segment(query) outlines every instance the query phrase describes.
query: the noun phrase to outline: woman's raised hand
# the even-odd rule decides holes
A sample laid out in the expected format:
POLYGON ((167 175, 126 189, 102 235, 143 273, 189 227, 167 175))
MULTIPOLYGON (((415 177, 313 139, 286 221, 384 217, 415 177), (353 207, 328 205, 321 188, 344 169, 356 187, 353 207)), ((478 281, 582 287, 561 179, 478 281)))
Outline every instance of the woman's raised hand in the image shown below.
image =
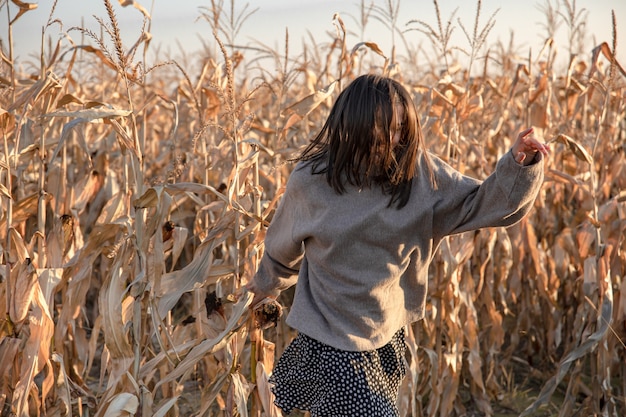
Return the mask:
POLYGON ((541 142, 535 137, 533 128, 529 128, 519 133, 516 141, 511 150, 514 157, 517 162, 524 165, 530 165, 534 159, 537 152, 539 152, 545 156, 549 156, 550 149, 546 144, 541 142))

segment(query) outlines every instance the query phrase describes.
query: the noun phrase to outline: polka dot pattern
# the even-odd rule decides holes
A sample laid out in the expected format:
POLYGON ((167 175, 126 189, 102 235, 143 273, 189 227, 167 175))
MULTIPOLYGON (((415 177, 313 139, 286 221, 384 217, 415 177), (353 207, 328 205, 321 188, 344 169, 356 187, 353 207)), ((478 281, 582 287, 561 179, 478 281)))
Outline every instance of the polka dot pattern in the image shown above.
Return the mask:
POLYGON ((328 346, 300 333, 288 347, 280 358, 270 378, 276 405, 288 414, 294 409, 310 411, 312 417, 353 417, 357 416, 378 417, 398 417, 399 413, 396 404, 400 384, 406 373, 404 358, 406 347, 404 329, 397 332, 389 343, 376 350, 359 352, 345 351, 328 346))

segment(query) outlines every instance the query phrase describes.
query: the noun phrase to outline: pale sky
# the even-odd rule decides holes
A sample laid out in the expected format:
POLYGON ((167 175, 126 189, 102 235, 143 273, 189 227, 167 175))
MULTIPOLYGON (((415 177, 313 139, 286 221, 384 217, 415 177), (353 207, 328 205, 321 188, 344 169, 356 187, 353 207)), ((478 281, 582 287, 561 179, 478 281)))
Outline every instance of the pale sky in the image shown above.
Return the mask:
MULTIPOLYGON (((289 30, 290 50, 297 54, 303 39, 309 42, 308 30, 316 41, 329 42, 327 32, 336 30, 332 22, 334 13, 339 13, 348 29, 356 34, 348 38, 349 44, 358 42, 359 28, 354 19, 359 13, 360 0, 235 0, 236 9, 241 10, 248 4, 247 12, 257 9, 245 22, 236 40, 238 45, 253 45, 257 41, 282 51, 284 47, 285 29, 289 30)), ((199 47, 201 37, 212 40, 210 25, 201 17, 201 7, 210 7, 211 0, 136 0, 152 14, 152 48, 160 44, 162 53, 169 51, 174 57, 180 53, 179 43, 189 55, 199 47)), ((547 4, 547 0, 525 1, 497 0, 483 0, 479 26, 484 26, 492 14, 498 10, 495 19, 496 23, 487 40, 487 44, 494 44, 499 40, 508 45, 510 31, 513 30, 515 43, 521 51, 537 53, 543 45, 546 31, 542 28, 546 18, 541 9, 547 4)), ((570 0, 580 10, 584 9, 587 17, 587 38, 585 42, 585 52, 604 41, 612 43, 611 10, 615 10, 618 34, 618 60, 626 64, 626 0, 570 0)), ((14 53, 18 61, 30 59, 38 54, 41 43, 41 32, 50 15, 53 0, 21 0, 38 4, 38 8, 25 14, 13 25, 14 53)), ((46 30, 46 35, 56 38, 73 26, 83 26, 99 34, 100 30, 94 16, 98 16, 107 21, 104 3, 98 0, 58 0, 53 18, 61 21, 64 27, 54 24, 46 30)), ((444 25, 458 7, 453 23, 456 27, 452 44, 465 49, 468 45, 457 19, 469 30, 473 29, 477 1, 468 0, 438 0, 444 25)), ((401 0, 398 26, 406 30, 408 20, 423 20, 435 28, 437 24, 434 5, 432 0, 401 0)), ((123 8, 118 0, 111 0, 118 18, 125 46, 130 47, 139 35, 143 19, 142 14, 131 6, 123 8)), ((375 42, 388 54, 391 36, 389 30, 373 20, 366 29, 364 40, 375 42)), ((15 15, 17 9, 10 0, 0 0, 0 38, 5 49, 8 38, 7 1, 10 6, 11 17, 15 15)), ((563 59, 568 55, 567 27, 563 22, 558 31, 556 44, 563 59)), ((412 44, 431 45, 421 32, 412 31, 406 34, 412 44)), ((79 33, 74 31, 69 34, 77 44, 80 39, 79 33)), ((385 7, 387 0, 374 0, 375 5, 385 7)), ((563 0, 550 0, 553 5, 559 4, 563 12, 563 0)), ((225 0, 226 9, 230 9, 230 0, 225 0)))

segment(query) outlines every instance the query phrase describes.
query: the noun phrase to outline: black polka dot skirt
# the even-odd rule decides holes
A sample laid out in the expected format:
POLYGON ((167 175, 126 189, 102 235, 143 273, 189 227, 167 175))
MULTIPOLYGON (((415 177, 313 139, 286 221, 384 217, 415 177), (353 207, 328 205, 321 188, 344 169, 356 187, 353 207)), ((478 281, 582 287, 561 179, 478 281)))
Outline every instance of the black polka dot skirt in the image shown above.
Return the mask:
POLYGON ((331 347, 300 333, 286 349, 280 358, 270 378, 275 399, 275 404, 288 414, 294 409, 311 412, 311 417, 397 417, 399 413, 396 403, 400 384, 406 373, 404 358, 406 347, 404 329, 397 332, 389 343, 376 350, 359 352, 345 351, 331 347))

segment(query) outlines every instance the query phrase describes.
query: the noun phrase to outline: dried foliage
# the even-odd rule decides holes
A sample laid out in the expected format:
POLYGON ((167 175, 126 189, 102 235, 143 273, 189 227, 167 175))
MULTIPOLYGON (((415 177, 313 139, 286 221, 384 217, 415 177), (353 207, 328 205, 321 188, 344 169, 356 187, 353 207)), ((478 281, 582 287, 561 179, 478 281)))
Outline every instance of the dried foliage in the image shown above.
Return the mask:
MULTIPOLYGON (((0 415, 4 416, 67 416, 281 415, 272 404, 267 379, 275 358, 295 335, 283 322, 280 305, 250 306, 252 296, 239 290, 252 275, 263 249, 264 231, 276 207, 292 165, 286 162, 320 127, 337 92, 359 73, 370 71, 395 76, 411 89, 421 115, 429 148, 466 174, 484 179, 522 127, 531 125, 552 144, 553 154, 546 167, 546 181, 532 214, 516 226, 463 234, 444 241, 431 266, 427 318, 408 329, 408 374, 400 394, 401 416, 523 415, 626 415, 626 75, 615 56, 615 37, 595 47, 590 57, 573 49, 568 67, 557 69, 553 41, 549 38, 539 54, 521 58, 503 50, 497 59, 485 52, 494 14, 481 30, 479 1, 472 33, 465 30, 472 62, 486 60, 481 76, 456 64, 450 36, 456 24, 443 24, 435 1, 436 25, 413 19, 403 33, 396 0, 374 7, 361 1, 361 38, 369 17, 387 24, 395 49, 387 55, 376 43, 362 38, 350 46, 348 29, 338 14, 328 38, 305 44, 301 56, 290 56, 287 35, 284 54, 261 45, 253 48, 237 47, 235 38, 250 11, 215 1, 203 13, 215 37, 192 64, 185 58, 147 65, 150 13, 136 1, 119 0, 121 6, 132 6, 147 19, 139 39, 126 43, 118 27, 114 5, 105 0, 106 18, 97 18, 104 37, 82 28, 71 29, 64 40, 44 43, 47 28, 55 23, 54 8, 43 32, 41 56, 30 76, 15 66, 10 26, 18 19, 27 19, 35 4, 12 0, 8 21, 9 41, 0 52, 0 128, 3 150, 0 160, 0 244, 2 248, 0 295, 0 415), (418 66, 413 58, 424 51, 410 49, 407 61, 396 55, 394 37, 418 37, 425 32, 438 56, 418 66), (84 37, 85 45, 67 41, 73 33, 84 37)), ((573 42, 585 30, 584 16, 567 0, 563 16, 573 42)), ((278 301, 288 310, 292 293, 286 292, 278 301)))

